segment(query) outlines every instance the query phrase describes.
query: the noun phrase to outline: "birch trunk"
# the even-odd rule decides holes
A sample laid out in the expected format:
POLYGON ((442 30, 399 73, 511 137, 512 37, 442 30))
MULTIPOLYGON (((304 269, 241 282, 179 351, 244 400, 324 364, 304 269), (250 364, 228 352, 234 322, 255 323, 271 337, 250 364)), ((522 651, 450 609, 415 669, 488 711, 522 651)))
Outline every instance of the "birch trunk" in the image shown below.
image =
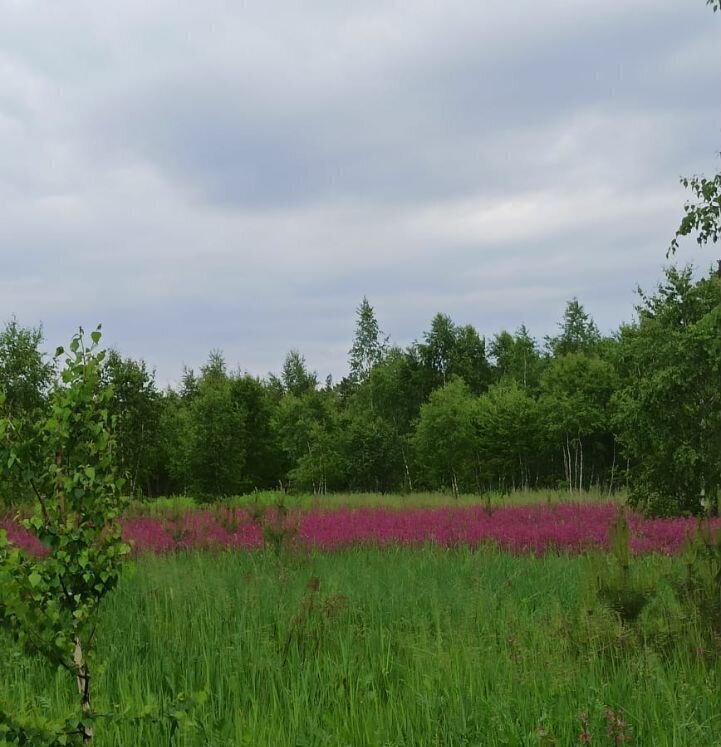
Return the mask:
POLYGON ((580 493, 583 488, 583 444, 580 436, 578 440, 579 444, 580 461, 579 459, 580 466, 579 471, 579 478, 578 489, 580 493))
MULTIPOLYGON (((76 667, 76 681, 81 703, 82 712, 84 717, 88 717, 91 715, 90 688, 90 677, 86 661, 84 655, 80 639, 76 635, 73 659, 76 667)), ((83 742, 88 743, 92 741, 93 737, 93 731, 91 726, 84 724, 83 729, 83 742)))
POLYGON ((611 496, 613 487, 614 476, 616 463, 616 443, 614 437, 613 442, 613 454, 611 470, 610 478, 608 495, 611 496))

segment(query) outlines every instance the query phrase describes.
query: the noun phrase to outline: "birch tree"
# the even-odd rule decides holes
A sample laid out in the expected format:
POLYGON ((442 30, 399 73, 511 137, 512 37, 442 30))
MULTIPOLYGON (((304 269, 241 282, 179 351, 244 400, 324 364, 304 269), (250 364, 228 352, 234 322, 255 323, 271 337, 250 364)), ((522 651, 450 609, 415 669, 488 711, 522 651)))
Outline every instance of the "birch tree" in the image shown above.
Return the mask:
MULTIPOLYGON (((60 379, 51 390, 49 413, 23 429, 15 417, 0 417, 0 470, 15 470, 31 487, 37 501, 34 513, 23 525, 46 547, 47 555, 41 558, 30 557, 8 542, 4 533, 0 531, 0 623, 27 652, 45 657, 50 663, 66 671, 77 692, 78 716, 63 722, 27 724, 0 707, 0 740, 21 744, 57 745, 92 741, 95 714, 92 703, 91 659, 101 601, 118 583, 122 561, 129 549, 121 540, 118 518, 124 502, 122 495, 124 480, 118 475, 112 423, 107 410, 113 391, 102 383, 101 368, 105 353, 98 349, 100 330, 91 333, 92 344, 87 347, 82 331, 71 341, 60 379), (24 448, 27 434, 38 450, 24 448)), ((61 347, 57 356, 66 355, 61 347)))

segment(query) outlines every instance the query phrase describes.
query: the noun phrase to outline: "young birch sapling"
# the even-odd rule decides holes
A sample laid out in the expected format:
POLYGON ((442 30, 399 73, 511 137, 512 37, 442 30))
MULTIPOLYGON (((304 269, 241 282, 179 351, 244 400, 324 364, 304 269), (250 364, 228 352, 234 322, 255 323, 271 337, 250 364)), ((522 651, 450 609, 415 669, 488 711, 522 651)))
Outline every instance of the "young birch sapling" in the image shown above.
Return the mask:
POLYGON ((98 348, 101 336, 99 327, 90 334, 91 344, 87 344, 82 330, 72 339, 67 352, 59 347, 55 359, 64 358, 61 373, 51 392, 49 413, 35 423, 20 424, 7 417, 0 417, 0 470, 15 470, 31 487, 37 502, 32 516, 23 522, 24 527, 38 538, 47 552, 39 558, 27 555, 9 543, 4 533, 0 533, 0 623, 29 654, 40 654, 53 665, 68 671, 69 681, 77 690, 77 715, 62 721, 29 722, 20 716, 6 713, 0 704, 0 744, 64 745, 90 742, 93 738, 94 712, 91 697, 91 662, 100 602, 118 583, 122 562, 130 549, 122 540, 118 518, 125 501, 122 495, 124 481, 116 469, 113 424, 107 408, 113 390, 102 383, 101 366, 105 353, 98 348), (30 434, 31 443, 19 439, 19 433, 30 434))

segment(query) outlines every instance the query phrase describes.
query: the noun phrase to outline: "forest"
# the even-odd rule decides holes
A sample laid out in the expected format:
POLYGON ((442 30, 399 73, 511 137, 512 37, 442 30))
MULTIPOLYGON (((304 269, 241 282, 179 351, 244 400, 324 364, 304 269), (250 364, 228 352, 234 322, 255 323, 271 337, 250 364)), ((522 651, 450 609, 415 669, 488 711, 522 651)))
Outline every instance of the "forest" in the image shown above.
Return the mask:
MULTIPOLYGON (((200 371, 185 369, 179 387, 160 388, 150 363, 112 350, 103 361, 102 376, 113 392, 107 407, 115 418, 119 466, 128 477, 127 490, 136 498, 189 494, 205 502, 265 489, 311 493, 448 491, 454 495, 550 488, 574 493, 592 488, 611 494, 624 490, 634 508, 657 515, 717 513, 721 481, 721 280, 715 270, 699 276, 691 267, 668 266, 662 283, 651 292, 638 291, 635 319, 604 336, 576 297, 568 302, 556 334, 537 341, 526 326, 484 338, 472 324, 459 324, 439 312, 416 342, 404 348, 391 344, 366 297, 356 309, 356 326, 349 345, 348 374, 339 381, 321 380, 298 349, 287 353, 281 371, 262 378, 229 368, 221 350, 212 350, 200 371)), ((3 413, 21 422, 39 418, 48 408, 48 394, 58 371, 54 360, 45 354, 42 328, 25 327, 13 317, 0 333, 0 387, 5 393, 3 413)), ((6 507, 32 499, 28 486, 6 475, 0 493, 6 507)))

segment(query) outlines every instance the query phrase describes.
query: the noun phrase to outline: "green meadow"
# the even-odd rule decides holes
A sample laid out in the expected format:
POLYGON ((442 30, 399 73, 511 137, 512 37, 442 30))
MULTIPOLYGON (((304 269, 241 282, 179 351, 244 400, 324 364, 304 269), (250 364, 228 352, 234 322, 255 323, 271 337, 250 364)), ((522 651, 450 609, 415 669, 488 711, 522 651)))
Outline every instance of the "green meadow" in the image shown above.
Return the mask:
MULTIPOLYGON (((430 547, 411 549, 356 549, 334 554, 296 553, 278 557, 266 552, 196 553, 141 557, 126 569, 119 589, 105 601, 100 621, 93 688, 98 719, 95 742, 99 745, 268 746, 418 746, 626 744, 689 747, 721 745, 721 667, 704 631, 668 596, 660 595, 631 626, 598 602, 593 583, 602 557, 553 555, 517 557, 488 548, 444 550, 430 547), (172 734, 168 723, 112 717, 171 708, 177 692, 198 694, 186 727, 172 734)), ((28 659, 3 638, 0 660, 0 700, 25 712, 70 713, 75 706, 66 673, 53 671, 39 659, 28 659)), ((634 562, 638 573, 652 581, 678 573, 681 560, 649 555, 634 562)))

